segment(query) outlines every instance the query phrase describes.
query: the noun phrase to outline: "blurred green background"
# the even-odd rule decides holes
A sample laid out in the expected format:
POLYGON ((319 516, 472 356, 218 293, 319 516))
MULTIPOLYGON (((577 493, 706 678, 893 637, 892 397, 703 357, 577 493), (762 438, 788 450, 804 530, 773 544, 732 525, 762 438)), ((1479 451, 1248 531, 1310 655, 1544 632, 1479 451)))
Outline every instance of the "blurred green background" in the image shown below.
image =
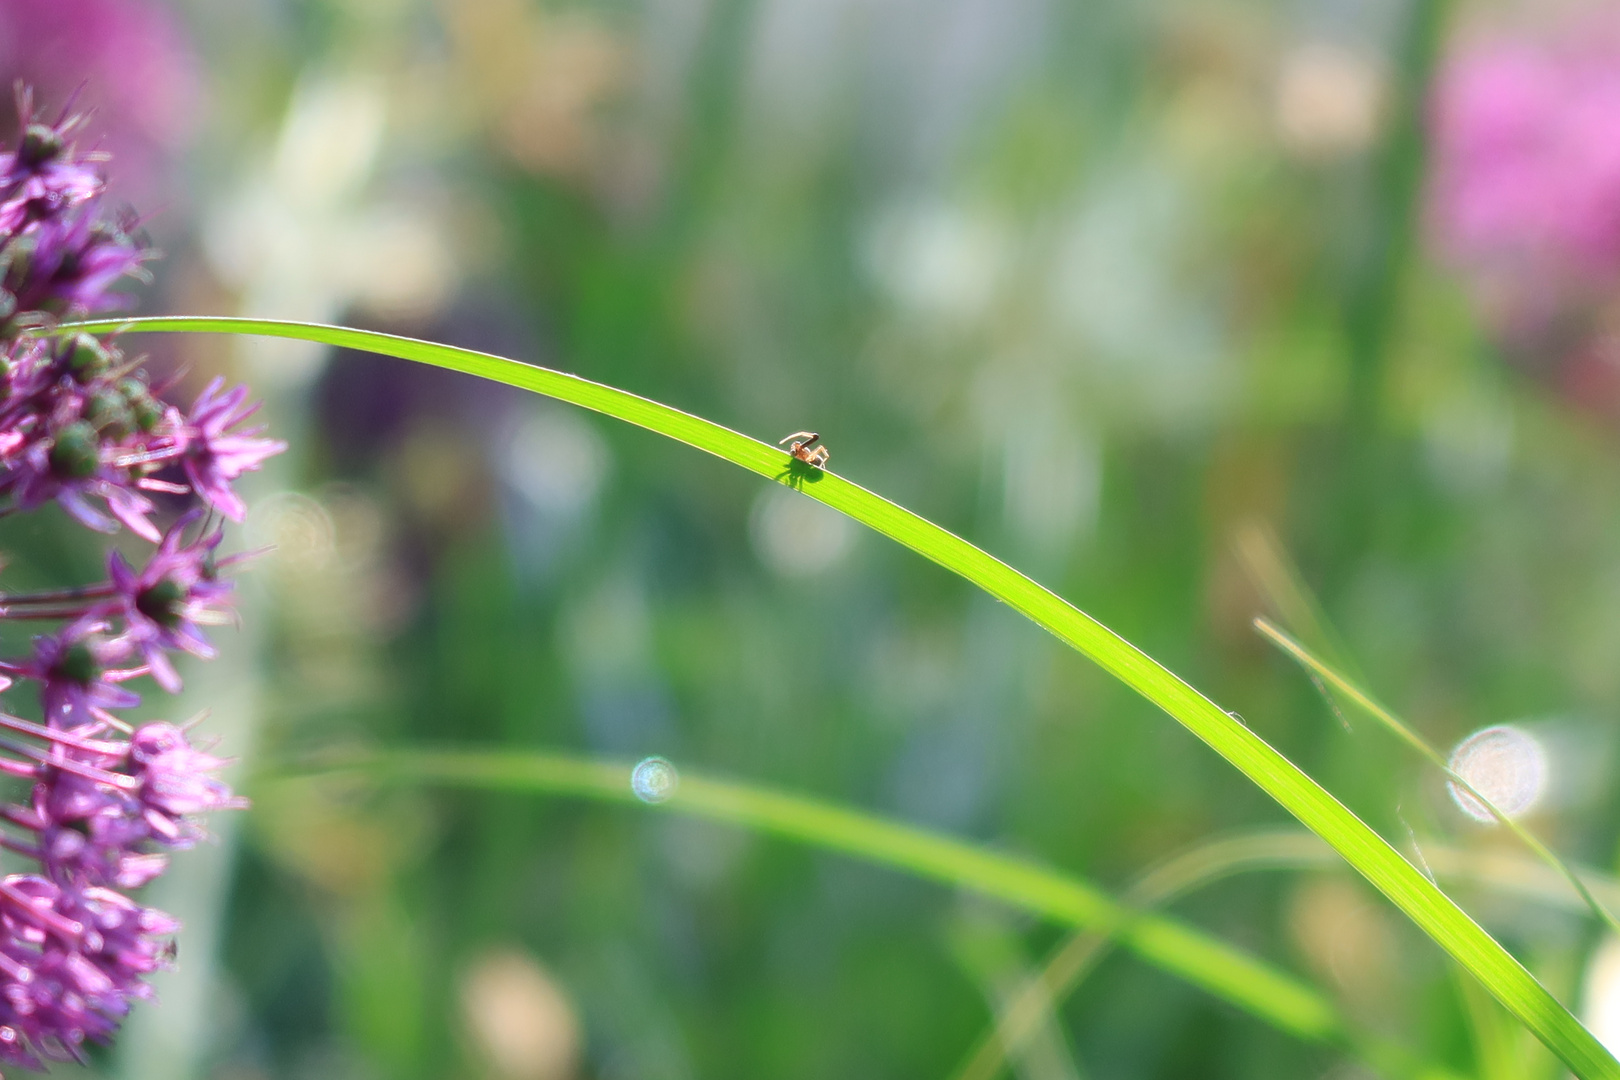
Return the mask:
MULTIPOLYGON (((599 3, 475 0, 2 0, 0 69, 61 98, 81 82, 116 158, 111 175, 166 253, 142 310, 342 321, 511 355, 616 384, 765 439, 813 427, 832 450, 831 468, 968 537, 1071 599, 1235 711, 1401 847, 1451 847, 1483 860, 1507 845, 1453 807, 1441 782, 1375 728, 1342 724, 1314 687, 1249 627, 1270 605, 1253 553, 1286 552, 1371 686, 1442 748, 1487 725, 1512 721, 1547 748, 1550 783, 1530 823, 1565 854, 1606 870, 1616 863, 1620 708, 1620 352, 1614 334, 1620 244, 1569 255, 1552 232, 1448 235, 1448 209, 1471 181, 1442 185, 1435 84, 1477 50, 1542 47, 1605 9, 1399 0, 615 0, 599 3)), ((1178 726, 994 601, 810 501, 644 432, 463 377, 297 345, 154 343, 155 355, 251 379, 294 451, 259 478, 242 545, 276 545, 242 580, 244 623, 219 664, 190 671, 187 706, 208 706, 254 802, 150 898, 188 919, 179 965, 97 1073, 134 1078, 498 1078, 502 1080, 948 1077, 990 1025, 1004 988, 1041 964, 1060 931, 938 886, 721 826, 595 803, 281 778, 278 765, 327 748, 434 742, 642 757, 827 798, 1020 852, 1121 889, 1155 861, 1226 831, 1286 825, 1284 814, 1178 726)), ((1559 1074, 1534 1047, 1491 1053, 1493 1022, 1432 946, 1346 871, 1239 875, 1178 901, 1177 914, 1327 988, 1360 1026, 1481 1080, 1559 1074)), ((1369 1076, 1331 1051, 1302 1045, 1125 955, 1111 956, 1056 1013, 1055 1036, 1012 1065, 1026 1079, 1369 1076)), ((1597 1019, 1620 1007, 1620 983, 1589 919, 1477 890, 1459 897, 1560 995, 1597 1019)), ((1592 182, 1620 223, 1620 172, 1598 161, 1592 182)), ((1592 146, 1620 145, 1620 121, 1591 121, 1592 146)))

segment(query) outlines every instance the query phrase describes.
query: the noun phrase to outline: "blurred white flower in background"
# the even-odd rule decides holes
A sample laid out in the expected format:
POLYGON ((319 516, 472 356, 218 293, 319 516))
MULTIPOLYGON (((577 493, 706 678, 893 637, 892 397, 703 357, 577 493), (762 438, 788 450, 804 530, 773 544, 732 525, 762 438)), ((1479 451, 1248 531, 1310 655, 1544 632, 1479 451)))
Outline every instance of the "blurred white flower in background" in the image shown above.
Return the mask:
POLYGON ((1098 390, 1112 418, 1163 425, 1179 425, 1211 414, 1224 401, 1230 367, 1222 315, 1209 292, 1178 270, 1177 259, 1199 227, 1194 190, 1162 161, 1143 155, 1099 171, 1061 224, 1046 299, 1052 324, 1069 340, 1059 355, 1098 390))
POLYGON ((865 247, 866 263, 876 282, 901 304, 921 314, 957 322, 970 321, 987 310, 1006 271, 1014 241, 1004 224, 987 213, 943 202, 907 201, 884 210, 868 230, 865 247))
MULTIPOLYGON (((433 197, 380 196, 371 190, 388 122, 389 87, 382 77, 362 70, 306 72, 293 93, 267 168, 257 169, 214 210, 203 233, 210 262, 223 281, 241 292, 242 315, 334 322, 353 304, 385 318, 423 319, 442 308, 456 280, 456 257, 433 197)), ((310 343, 248 339, 240 345, 255 362, 256 376, 294 386, 313 377, 326 350, 310 343)))
POLYGON ((278 572, 289 576, 322 570, 328 566, 335 546, 335 525, 326 508, 312 496, 296 491, 282 491, 260 498, 253 506, 245 524, 245 536, 250 548, 265 549, 268 563, 278 572))
POLYGON ((511 429, 500 457, 501 474, 518 495, 538 511, 569 521, 581 515, 593 502, 611 466, 609 448, 589 422, 570 409, 542 407, 527 412, 511 429))
POLYGON ((1061 553, 1090 531, 1098 513, 1103 471, 1100 442, 1093 430, 1067 405, 1067 390, 1039 358, 986 366, 976 381, 972 400, 976 423, 986 444, 1000 456, 1002 513, 1010 532, 1042 553, 1061 553))
POLYGON ((1585 975, 1582 994, 1581 1021, 1611 1053, 1620 1054, 1620 938, 1611 935, 1604 938, 1593 954, 1585 975))
POLYGON ((1311 875, 1300 882, 1288 899, 1287 926, 1295 945, 1319 974, 1328 977, 1361 1009, 1375 1009, 1388 1002, 1388 994, 1400 966, 1400 947, 1385 909, 1373 900, 1362 886, 1346 877, 1311 875))
POLYGON ((566 1080, 576 1074, 581 1044, 580 1022, 566 993, 536 961, 520 950, 508 947, 484 953, 464 973, 460 982, 460 1001, 465 1028, 495 1075, 503 1080, 566 1080))
POLYGON ((1387 93, 1387 78, 1376 58, 1362 51, 1342 45, 1318 41, 1301 43, 1283 57, 1277 76, 1274 110, 1277 132, 1284 149, 1304 159, 1325 160, 1345 157, 1368 150, 1379 134, 1387 93))
POLYGON ((750 535, 756 552, 767 567, 783 577, 806 577, 826 571, 843 559, 853 545, 856 531, 853 522, 843 514, 809 498, 779 486, 764 489, 756 500, 750 516, 750 535))

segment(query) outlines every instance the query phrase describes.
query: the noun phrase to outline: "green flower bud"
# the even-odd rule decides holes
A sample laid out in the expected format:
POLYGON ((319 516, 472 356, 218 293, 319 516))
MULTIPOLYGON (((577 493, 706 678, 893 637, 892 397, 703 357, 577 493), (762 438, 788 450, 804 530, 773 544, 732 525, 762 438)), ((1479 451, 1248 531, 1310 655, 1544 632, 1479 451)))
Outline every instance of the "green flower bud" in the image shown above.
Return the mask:
POLYGON ((163 417, 163 406, 152 397, 146 384, 140 379, 131 377, 120 380, 118 390, 129 407, 135 424, 142 432, 149 433, 158 427, 163 417))
POLYGON ((101 389, 92 394, 85 405, 84 416, 98 431, 110 435, 117 440, 129 435, 134 428, 135 418, 131 408, 122 395, 114 390, 101 389))
POLYGON ((67 368, 77 382, 86 384, 106 374, 112 364, 113 356, 100 341, 88 334, 77 334, 69 341, 66 357, 67 368))
POLYGON ((185 598, 185 590, 179 583, 170 578, 165 578, 139 593, 135 600, 136 608, 144 615, 163 626, 172 628, 181 622, 181 606, 185 598))
POLYGON ((96 431, 89 423, 78 421, 63 428, 56 435, 54 444, 49 455, 49 463, 54 474, 61 479, 84 479, 94 474, 99 466, 99 441, 96 431))
POLYGON ((38 123, 29 123, 26 128, 18 152, 18 160, 27 167, 34 167, 47 162, 59 155, 64 150, 64 141, 58 131, 52 126, 38 123))

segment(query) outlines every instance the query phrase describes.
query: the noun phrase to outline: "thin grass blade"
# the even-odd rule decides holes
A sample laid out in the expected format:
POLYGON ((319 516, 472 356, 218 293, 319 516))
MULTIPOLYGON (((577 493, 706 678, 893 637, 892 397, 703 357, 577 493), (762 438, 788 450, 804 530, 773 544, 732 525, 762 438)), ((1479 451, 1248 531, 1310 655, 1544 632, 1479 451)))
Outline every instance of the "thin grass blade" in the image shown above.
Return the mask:
MULTIPOLYGON (((1133 909, 1087 881, 1039 863, 826 802, 682 771, 672 794, 656 808, 725 822, 844 854, 992 897, 1067 926, 1091 929, 1110 936, 1143 959, 1298 1038, 1354 1050, 1362 1042, 1352 1038, 1332 1002, 1312 986, 1176 919, 1133 909)), ((491 791, 555 794, 640 804, 631 784, 632 764, 529 751, 471 751, 448 748, 379 751, 329 759, 281 773, 290 777, 352 773, 380 782, 413 782, 491 791)))

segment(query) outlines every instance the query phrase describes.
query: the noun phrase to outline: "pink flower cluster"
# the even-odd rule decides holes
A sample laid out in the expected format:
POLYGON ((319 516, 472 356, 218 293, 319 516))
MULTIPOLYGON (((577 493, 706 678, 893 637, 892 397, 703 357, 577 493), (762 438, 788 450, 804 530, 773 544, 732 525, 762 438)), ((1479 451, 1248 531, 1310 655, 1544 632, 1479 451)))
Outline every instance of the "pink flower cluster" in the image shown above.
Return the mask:
POLYGON ((1465 265, 1483 262, 1607 281, 1620 277, 1620 17, 1589 16, 1546 33, 1480 38, 1464 43, 1445 66, 1437 83, 1432 110, 1433 166, 1430 198, 1432 221, 1446 254, 1465 265))
POLYGON ((35 724, 0 714, 1 746, 14 757, 0 758, 0 771, 33 780, 29 801, 0 808, 0 819, 13 828, 0 845, 39 863, 39 873, 8 873, 0 884, 0 1060, 38 1069, 51 1060, 80 1060, 85 1040, 107 1041, 134 1000, 152 996, 144 977, 167 964, 179 923, 160 911, 142 906, 121 891, 141 886, 166 869, 164 850, 188 847, 200 834, 194 815, 244 804, 209 774, 224 762, 191 746, 181 730, 167 723, 151 723, 130 731, 106 714, 71 728, 35 724))
POLYGON ((20 93, 21 132, 16 148, 0 153, 0 518, 54 502, 79 522, 102 533, 124 528, 157 545, 139 569, 114 552, 102 582, 32 593, 0 593, 0 618, 53 623, 24 657, 0 658, 0 691, 26 681, 39 689, 39 721, 0 712, 0 773, 29 781, 26 799, 0 807, 0 849, 33 861, 35 869, 0 875, 0 1062, 39 1068, 49 1061, 80 1060, 85 1042, 109 1040, 134 1000, 152 996, 145 977, 170 962, 177 922, 126 895, 165 870, 169 851, 188 847, 203 835, 197 814, 243 805, 213 774, 225 762, 192 745, 183 729, 161 721, 132 728, 115 713, 141 701, 127 684, 146 675, 170 693, 182 686, 172 657, 181 652, 205 658, 215 654, 202 628, 228 620, 230 585, 221 579, 219 516, 240 522, 246 510, 232 483, 285 447, 242 425, 255 411, 244 388, 211 382, 186 412, 164 401, 136 362, 101 337, 54 332, 60 320, 120 306, 114 283, 139 274, 150 254, 96 212, 103 188, 99 156, 74 149, 79 119, 66 113, 47 122, 20 93), (163 531, 155 492, 192 504, 163 531))

